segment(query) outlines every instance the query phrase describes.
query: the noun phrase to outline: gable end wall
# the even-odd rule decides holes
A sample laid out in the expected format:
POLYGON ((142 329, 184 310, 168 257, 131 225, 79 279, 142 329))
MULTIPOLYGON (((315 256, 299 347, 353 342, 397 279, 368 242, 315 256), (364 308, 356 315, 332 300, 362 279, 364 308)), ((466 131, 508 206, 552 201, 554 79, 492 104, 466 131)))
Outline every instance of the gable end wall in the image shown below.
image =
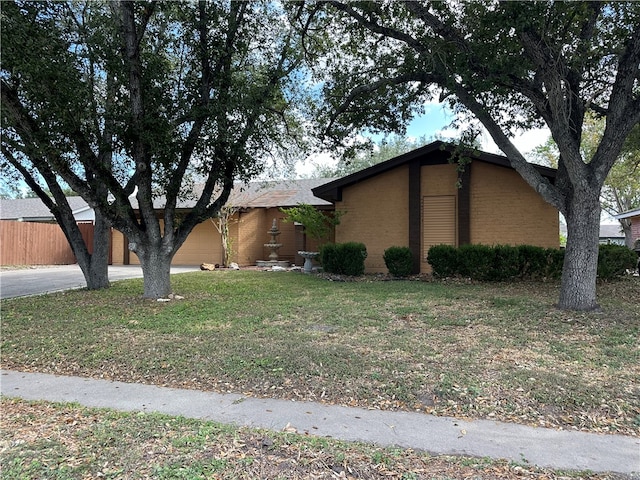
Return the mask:
POLYGON ((497 244, 510 245, 526 244, 547 247, 559 247, 559 219, 557 210, 545 201, 513 170, 481 162, 474 162, 471 176, 470 207, 470 241, 474 244, 497 245, 497 244))
POLYGON ((340 243, 353 241, 365 243, 368 255, 365 261, 366 272, 388 272, 383 259, 384 250, 392 246, 408 246, 408 231, 409 227, 408 216, 408 189, 409 167, 405 165, 345 188, 342 193, 342 201, 336 202, 335 210, 345 212, 335 232, 335 242, 340 243))

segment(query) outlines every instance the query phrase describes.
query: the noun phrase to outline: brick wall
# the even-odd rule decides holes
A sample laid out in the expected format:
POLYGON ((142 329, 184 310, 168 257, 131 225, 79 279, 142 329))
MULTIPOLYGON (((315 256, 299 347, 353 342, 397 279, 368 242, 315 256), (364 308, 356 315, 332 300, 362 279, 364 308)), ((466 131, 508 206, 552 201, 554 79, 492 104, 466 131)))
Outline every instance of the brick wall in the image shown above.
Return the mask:
POLYGON ((222 238, 212 221, 208 219, 200 224, 196 225, 182 246, 176 253, 171 264, 178 265, 199 265, 203 263, 223 264, 223 259, 222 238))
POLYGON ((238 226, 238 233, 234 243, 234 248, 237 253, 237 263, 242 266, 250 265, 254 265, 257 260, 264 260, 263 255, 263 244, 268 242, 267 231, 271 226, 271 224, 267 225, 266 209, 251 209, 240 214, 238 226))
MULTIPOLYGON (((199 265, 203 263, 217 263, 222 264, 223 260, 223 253, 221 236, 210 219, 195 226, 181 247, 176 253, 172 261, 172 265, 199 265)), ((122 265, 125 261, 125 248, 128 248, 128 241, 120 231, 112 230, 112 263, 115 265, 122 265)), ((139 265, 140 262, 136 254, 132 252, 128 252, 130 265, 139 265)), ((161 229, 164 223, 161 221, 161 229)))
POLYGON ((632 237, 634 241, 640 240, 640 215, 629 218, 631 221, 631 225, 632 237))
MULTIPOLYGON (((237 252, 236 260, 240 266, 255 265, 257 260, 269 260, 270 249, 264 246, 271 238, 269 232, 275 218, 280 232, 276 241, 282 245, 278 251, 278 260, 285 261, 301 266, 305 260, 296 253, 303 248, 302 228, 292 223, 284 221, 285 216, 278 207, 272 208, 256 208, 241 213, 234 235, 234 248, 237 252)), ((317 242, 313 239, 307 237, 304 249, 311 251, 317 251, 318 247, 317 242)), ((328 241, 334 241, 333 236, 328 241)))
MULTIPOLYGON (((559 247, 559 225, 558 212, 548 204, 513 170, 481 162, 473 162, 470 183, 465 187, 470 189, 470 243, 495 244, 529 244, 547 247, 559 247)), ((336 210, 346 211, 341 223, 336 229, 336 242, 358 241, 366 244, 368 255, 365 265, 368 273, 387 272, 383 257, 384 250, 393 245, 408 246, 409 213, 408 208, 408 166, 401 166, 396 169, 344 188, 342 194, 342 201, 336 203, 336 210)), ((460 197, 460 191, 457 187, 457 170, 453 164, 421 166, 420 196, 422 201, 427 197, 449 196, 460 197)), ((429 265, 421 260, 421 272, 429 272, 429 265)), ((421 256, 423 260, 427 252, 422 251, 421 256)), ((420 230, 424 236, 422 224, 420 230)))
MULTIPOLYGON (((277 219, 277 226, 281 233, 276 240, 283 245, 279 251, 279 260, 284 260, 295 263, 298 247, 294 224, 283 222, 284 215, 276 208, 257 208, 235 214, 230 221, 230 235, 232 239, 232 260, 242 266, 255 265, 256 260, 268 260, 270 250, 263 245, 271 240, 268 232, 272 226, 273 218, 277 219)), ((172 264, 177 265, 199 265, 203 263, 216 263, 223 264, 224 258, 221 235, 217 230, 211 220, 207 220, 194 228, 185 242, 175 255, 172 264)), ((124 237, 119 231, 113 231, 113 264, 123 264, 125 243, 124 237)), ((129 252, 129 264, 139 264, 139 260, 133 252, 129 252)), ((309 241, 308 248, 317 248, 314 241, 309 241)))
POLYGON ((421 192, 422 196, 428 195, 432 196, 443 195, 457 195, 458 189, 456 185, 457 181, 457 173, 456 166, 452 164, 447 164, 443 165, 437 165, 423 166, 421 173, 421 192))
POLYGON ((559 220, 557 210, 545 201, 513 170, 481 162, 474 162, 472 166, 471 181, 471 223, 470 227, 471 243, 492 245, 497 244, 507 244, 511 245, 528 244, 546 247, 559 247, 559 220))
POLYGON ((402 166, 395 169, 344 189, 342 201, 336 203, 336 210, 345 211, 340 224, 336 227, 335 238, 336 242, 340 243, 350 241, 363 242, 367 248, 368 256, 364 264, 368 272, 387 272, 383 257, 384 250, 391 246, 408 246, 408 174, 409 170, 407 166, 402 166))

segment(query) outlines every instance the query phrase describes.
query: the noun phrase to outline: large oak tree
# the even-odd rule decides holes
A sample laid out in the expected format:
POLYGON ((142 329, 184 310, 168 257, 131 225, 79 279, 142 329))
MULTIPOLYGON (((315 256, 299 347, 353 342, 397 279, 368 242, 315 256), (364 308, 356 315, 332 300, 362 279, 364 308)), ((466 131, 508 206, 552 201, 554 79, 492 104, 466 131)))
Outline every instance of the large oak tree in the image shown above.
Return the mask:
POLYGON ((3 115, 3 147, 19 164, 44 176, 48 172, 63 180, 128 239, 130 249, 139 257, 144 275, 144 296, 154 298, 170 294, 170 265, 173 257, 196 224, 213 217, 226 202, 235 179, 247 179, 261 172, 272 159, 294 153, 302 134, 293 108, 299 100, 300 78, 296 31, 289 28, 290 16, 302 15, 302 9, 285 9, 271 1, 239 2, 213 0, 196 2, 109 1, 65 2, 14 2, 3 5, 2 109, 3 115), (177 210, 182 200, 189 200, 193 206, 186 214, 177 210))
MULTIPOLYGON (((609 173, 603 187, 600 202, 603 210, 611 216, 615 216, 640 206, 640 123, 632 131, 624 144, 619 157, 614 164, 609 173)), ((586 116, 584 124, 581 149, 584 158, 591 158, 597 149, 605 128, 605 122, 597 116, 586 116)), ((554 141, 550 136, 545 143, 535 148, 533 152, 533 160, 556 168, 559 154, 554 141)), ((631 222, 627 217, 619 220, 621 230, 625 237, 625 244, 633 250, 634 241, 631 229, 631 222)))
POLYGON ((596 281, 601 188, 632 128, 640 121, 640 4, 633 2, 495 2, 360 1, 356 2, 327 1, 310 4, 317 23, 324 23, 325 39, 319 38, 317 25, 309 21, 308 53, 326 52, 318 78, 324 84, 326 103, 321 111, 330 126, 327 132, 338 138, 358 129, 400 130, 425 102, 437 96, 458 112, 478 119, 523 179, 567 218, 568 235, 559 302, 560 308, 582 310, 597 309, 596 281), (553 184, 539 174, 512 142, 515 131, 547 124, 560 153, 557 178, 553 184), (592 156, 585 159, 580 150, 585 114, 590 110, 605 118, 606 128, 592 156), (338 47, 325 48, 334 41, 338 47))

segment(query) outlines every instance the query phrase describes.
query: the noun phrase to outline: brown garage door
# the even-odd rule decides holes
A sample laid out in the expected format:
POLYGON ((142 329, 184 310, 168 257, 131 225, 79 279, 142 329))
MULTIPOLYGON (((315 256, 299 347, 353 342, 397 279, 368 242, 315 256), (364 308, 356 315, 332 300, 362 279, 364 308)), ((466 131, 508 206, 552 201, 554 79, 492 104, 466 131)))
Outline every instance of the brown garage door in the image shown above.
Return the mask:
POLYGON ((456 196, 452 195, 446 195, 442 196, 424 196, 422 203, 422 240, 422 262, 426 263, 427 252, 431 246, 440 244, 453 245, 457 245, 456 212, 456 196))

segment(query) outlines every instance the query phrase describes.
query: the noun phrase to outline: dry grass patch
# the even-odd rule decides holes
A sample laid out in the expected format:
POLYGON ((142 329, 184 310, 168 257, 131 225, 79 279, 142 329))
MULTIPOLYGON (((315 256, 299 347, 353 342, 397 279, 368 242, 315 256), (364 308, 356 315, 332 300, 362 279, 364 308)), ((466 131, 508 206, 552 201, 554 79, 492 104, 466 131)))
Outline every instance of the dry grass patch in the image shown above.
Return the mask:
POLYGON ((525 464, 481 458, 434 456, 406 449, 380 448, 370 445, 303 436, 290 432, 272 432, 242 428, 238 429, 215 423, 156 414, 124 413, 67 405, 2 399, 3 415, 0 419, 0 464, 3 479, 37 478, 58 480, 96 478, 158 479, 288 479, 394 479, 398 480, 471 478, 476 479, 524 479, 551 480, 586 479, 615 480, 618 476, 585 472, 562 472, 533 467, 525 464))
POLYGON ((269 397, 294 398, 370 408, 415 410, 433 414, 496 419, 527 424, 608 433, 640 434, 640 285, 638 277, 599 286, 603 313, 567 313, 553 308, 558 285, 546 283, 510 284, 472 284, 464 282, 377 281, 331 282, 308 274, 249 272, 195 272, 174 277, 174 289, 186 299, 164 304, 141 299, 142 283, 139 279, 116 283, 110 290, 99 292, 76 291, 2 302, 3 321, 2 360, 4 368, 88 376, 269 397))

